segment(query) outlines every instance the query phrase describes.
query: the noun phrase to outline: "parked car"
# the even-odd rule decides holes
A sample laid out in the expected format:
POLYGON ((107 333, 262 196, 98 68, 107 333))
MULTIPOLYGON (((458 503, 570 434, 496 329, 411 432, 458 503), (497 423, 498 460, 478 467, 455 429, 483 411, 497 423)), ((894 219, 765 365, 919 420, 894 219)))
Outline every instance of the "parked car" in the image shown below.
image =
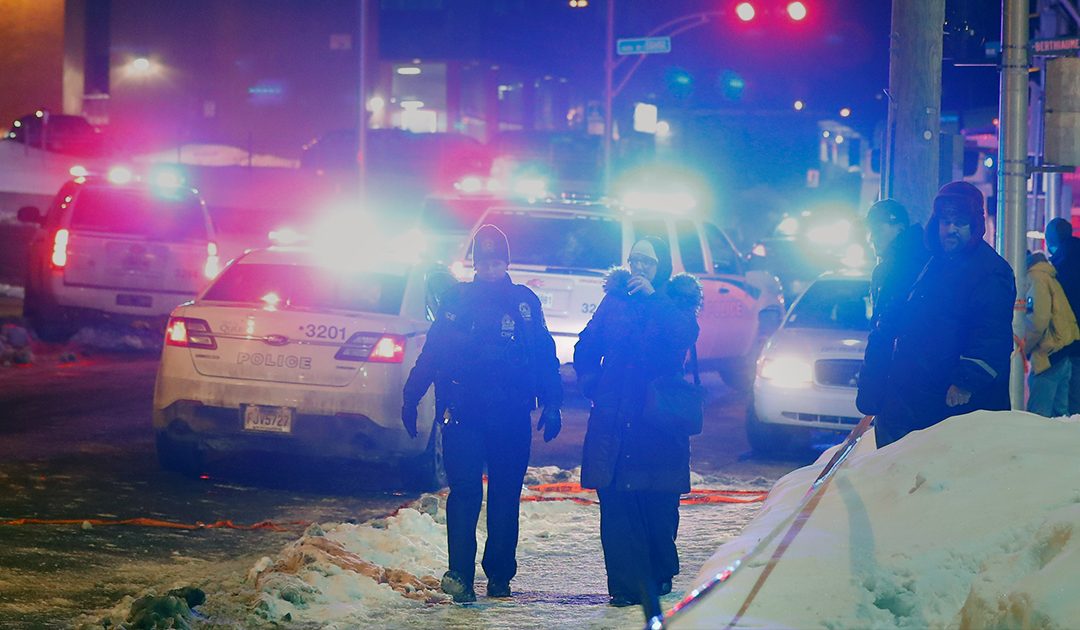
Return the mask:
POLYGON ((838 440, 860 421, 861 416, 855 405, 859 372, 862 366, 871 313, 868 276, 851 272, 826 274, 814 281, 794 303, 781 325, 761 352, 746 426, 748 439, 753 449, 760 453, 779 453, 809 446, 814 432, 826 431, 828 440, 838 440))
POLYGON ((49 151, 90 158, 102 156, 108 151, 101 131, 81 116, 51 113, 45 110, 39 110, 35 113, 25 115, 15 120, 4 136, 5 139, 49 151))
MULTIPOLYGON (((705 302, 699 318, 701 331, 697 344, 700 368, 717 370, 730 386, 748 388, 753 380, 754 361, 764 340, 779 324, 785 308, 778 281, 768 273, 746 269, 746 260, 717 225, 689 215, 628 211, 592 202, 543 201, 531 204, 497 206, 486 211, 477 224, 492 223, 507 233, 512 258, 509 273, 514 281, 531 287, 540 299, 549 328, 555 339, 560 362, 572 362, 574 344, 602 298, 604 277, 610 268, 624 263, 634 242, 647 234, 661 237, 671 245, 674 272, 686 271, 697 276, 704 286, 705 302)), ((466 249, 460 253, 464 265, 469 264, 466 249)))
POLYGON ((444 268, 386 263, 355 265, 324 257, 316 248, 275 246, 247 252, 232 263, 193 301, 175 308, 170 317, 155 387, 153 421, 159 462, 163 468, 197 473, 209 454, 250 451, 404 464, 405 480, 423 487, 443 486, 441 425, 434 424, 434 400, 431 392, 421 401, 418 439, 411 439, 402 427, 400 416, 402 386, 422 348, 442 290, 455 281, 444 268))
POLYGON ((176 305, 191 299, 220 269, 214 229, 205 205, 198 192, 173 178, 145 181, 122 169, 115 169, 107 176, 91 175, 76 177, 62 186, 44 215, 36 206, 20 207, 18 219, 38 226, 30 245, 30 258, 25 286, 24 314, 41 338, 51 341, 64 341, 82 326, 102 320, 164 328, 165 318, 176 305))

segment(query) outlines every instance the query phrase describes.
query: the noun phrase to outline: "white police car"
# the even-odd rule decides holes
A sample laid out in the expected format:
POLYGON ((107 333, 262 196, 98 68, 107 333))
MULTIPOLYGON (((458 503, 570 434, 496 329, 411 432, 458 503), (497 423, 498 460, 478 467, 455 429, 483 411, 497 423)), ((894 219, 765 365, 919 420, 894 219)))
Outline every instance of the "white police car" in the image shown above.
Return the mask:
POLYGON ((441 486, 443 480, 441 431, 433 425, 434 403, 431 392, 420 403, 419 438, 410 439, 400 421, 403 384, 421 349, 442 289, 455 282, 448 272, 418 264, 391 263, 359 241, 354 253, 369 255, 370 263, 328 257, 318 248, 274 246, 244 253, 193 301, 174 309, 169 319, 154 395, 153 422, 161 466, 189 473, 198 471, 209 454, 236 451, 257 451, 406 464, 407 478, 424 487, 441 486))
POLYGON ((862 365, 870 323, 869 276, 853 273, 828 273, 815 280, 795 302, 778 330, 767 343, 760 356, 746 428, 750 445, 758 453, 780 453, 809 445, 814 431, 828 431, 837 439, 848 432, 862 418, 855 405, 858 374, 862 365))
MULTIPOLYGON (((625 210, 591 202, 542 201, 533 204, 501 205, 487 210, 476 225, 490 223, 499 227, 509 238, 511 260, 509 274, 515 282, 529 286, 540 299, 561 363, 572 362, 574 344, 603 297, 603 282, 608 269, 624 264, 634 242, 647 235, 658 236, 670 243, 674 273, 686 271, 698 277, 704 288, 704 303, 699 319, 701 329, 697 345, 701 369, 716 369, 730 386, 748 388, 753 378, 755 360, 763 338, 776 329, 784 313, 784 304, 780 284, 769 272, 747 270, 746 261, 719 227, 687 213, 682 214, 640 210, 625 210)), ((461 265, 454 273, 465 272, 466 250, 461 251, 461 265)))
POLYGON ((30 258, 25 289, 24 313, 40 337, 49 341, 64 341, 83 325, 104 319, 163 327, 168 313, 180 303, 192 298, 220 269, 215 233, 204 203, 196 191, 184 185, 176 173, 161 170, 144 181, 125 168, 113 168, 106 177, 82 173, 63 185, 45 214, 33 206, 19 208, 18 219, 38 226, 30 245, 30 258))

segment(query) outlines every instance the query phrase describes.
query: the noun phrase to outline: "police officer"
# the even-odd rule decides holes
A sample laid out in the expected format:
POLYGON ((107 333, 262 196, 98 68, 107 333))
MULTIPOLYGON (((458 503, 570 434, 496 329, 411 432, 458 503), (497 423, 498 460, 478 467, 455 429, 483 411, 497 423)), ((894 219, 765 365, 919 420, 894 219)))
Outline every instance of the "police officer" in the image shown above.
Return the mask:
POLYGON ((442 589, 457 602, 475 602, 476 527, 483 498, 482 478, 486 464, 488 478, 487 539, 482 562, 489 597, 511 597, 510 580, 515 576, 520 493, 530 454, 530 413, 539 401, 544 407, 537 424, 547 442, 555 438, 561 429, 562 386, 553 338, 546 327, 539 300, 529 288, 512 283, 507 273, 510 256, 506 236, 494 225, 482 225, 473 240, 474 282, 460 284, 447 291, 439 312, 428 333, 426 343, 404 387, 403 424, 412 437, 416 436, 417 404, 434 382, 437 412, 443 423, 444 460, 450 489, 447 501, 447 524, 449 569, 442 578, 442 589))

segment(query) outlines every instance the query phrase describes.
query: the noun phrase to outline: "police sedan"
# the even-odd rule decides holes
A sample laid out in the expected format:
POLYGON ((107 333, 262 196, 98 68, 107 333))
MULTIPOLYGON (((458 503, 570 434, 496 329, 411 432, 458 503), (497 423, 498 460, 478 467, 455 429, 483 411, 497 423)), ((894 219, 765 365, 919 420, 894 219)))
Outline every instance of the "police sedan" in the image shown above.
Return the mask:
POLYGON ((862 365, 870 321, 869 277, 855 272, 826 274, 813 281, 793 305, 777 331, 768 342, 759 357, 746 428, 749 441, 755 451, 761 453, 784 452, 810 446, 816 437, 825 442, 837 442, 862 418, 855 405, 859 370, 862 365))
POLYGON ((402 385, 423 345, 441 289, 454 279, 437 268, 418 265, 364 264, 329 258, 317 248, 275 246, 247 252, 228 266, 194 301, 182 305, 170 313, 155 390, 153 420, 160 465, 191 474, 200 471, 208 454, 237 451, 259 451, 404 464, 404 478, 426 487, 440 486, 443 480, 441 431, 434 423, 434 401, 431 393, 421 401, 418 439, 410 439, 401 424, 402 385))

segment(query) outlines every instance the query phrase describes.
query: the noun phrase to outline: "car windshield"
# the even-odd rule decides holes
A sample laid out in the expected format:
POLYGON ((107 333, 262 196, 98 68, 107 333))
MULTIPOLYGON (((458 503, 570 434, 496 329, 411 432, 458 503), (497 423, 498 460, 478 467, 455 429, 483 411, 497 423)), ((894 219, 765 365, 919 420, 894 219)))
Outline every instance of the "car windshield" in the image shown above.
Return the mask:
POLYGON ((257 304, 271 304, 281 308, 292 308, 308 310, 342 310, 396 315, 400 312, 407 276, 368 272, 339 272, 316 266, 277 264, 239 264, 229 266, 203 296, 203 300, 257 304))
POLYGON ((515 265, 534 265, 552 268, 574 269, 605 270, 620 263, 622 252, 621 223, 614 218, 568 214, 564 216, 548 214, 541 215, 516 212, 494 212, 485 217, 485 222, 496 225, 506 234, 510 247, 511 263, 515 265))
POLYGON ((159 195, 147 190, 122 188, 88 187, 78 191, 72 212, 71 229, 143 236, 156 240, 206 240, 208 236, 204 214, 197 198, 189 192, 165 195, 159 195))
POLYGON ((860 280, 820 280, 813 283, 797 301, 784 326, 790 328, 807 328, 853 330, 869 330, 871 310, 869 294, 869 282, 860 280))

